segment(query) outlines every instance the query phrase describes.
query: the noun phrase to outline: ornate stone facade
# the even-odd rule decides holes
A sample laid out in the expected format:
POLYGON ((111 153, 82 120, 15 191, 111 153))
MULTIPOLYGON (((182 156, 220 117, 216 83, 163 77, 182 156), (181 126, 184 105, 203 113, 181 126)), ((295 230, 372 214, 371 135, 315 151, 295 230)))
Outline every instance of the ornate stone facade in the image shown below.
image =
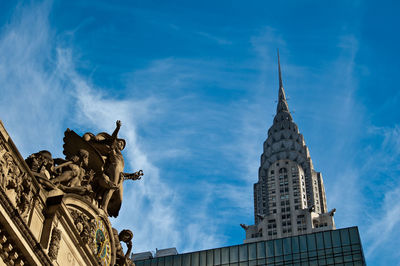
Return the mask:
POLYGON ((143 174, 142 170, 129 174, 123 172, 124 159, 121 152, 125 145, 125 141, 117 137, 121 124, 118 120, 116 129, 112 135, 105 133, 96 134, 87 133, 81 137, 71 130, 67 129, 64 140, 64 150, 65 158, 52 158, 50 151, 35 152, 24 161, 0 120, 0 265, 133 265, 128 258, 129 254, 121 254, 120 241, 127 243, 129 253, 131 252, 133 233, 120 233, 126 237, 115 236, 115 230, 111 226, 109 216, 117 217, 122 201, 123 180, 139 180, 143 174))

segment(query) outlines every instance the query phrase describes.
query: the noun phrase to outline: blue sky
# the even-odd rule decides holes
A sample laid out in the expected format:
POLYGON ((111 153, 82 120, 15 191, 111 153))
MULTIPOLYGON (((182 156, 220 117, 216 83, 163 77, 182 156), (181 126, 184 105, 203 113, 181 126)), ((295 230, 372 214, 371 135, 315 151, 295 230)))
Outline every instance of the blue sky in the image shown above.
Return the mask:
POLYGON ((284 86, 294 118, 308 145, 315 168, 323 174, 329 208, 336 208, 335 220, 338 228, 359 225, 367 261, 371 265, 399 265, 400 228, 400 127, 398 78, 400 63, 398 25, 399 4, 395 1, 253 1, 112 1, 62 1, 28 2, 0 1, 0 117, 24 157, 39 150, 49 149, 55 157, 62 156, 62 137, 67 126, 81 133, 87 132, 112 131, 118 118, 124 123, 120 133, 127 141, 125 152, 127 172, 143 169, 146 174, 142 181, 125 183, 124 199, 120 216, 112 221, 118 229, 128 228, 134 231, 134 252, 146 251, 175 246, 181 252, 240 244, 245 236, 240 223, 253 224, 253 209, 252 186, 256 181, 262 147, 276 107, 278 84, 276 49, 280 49, 284 86))

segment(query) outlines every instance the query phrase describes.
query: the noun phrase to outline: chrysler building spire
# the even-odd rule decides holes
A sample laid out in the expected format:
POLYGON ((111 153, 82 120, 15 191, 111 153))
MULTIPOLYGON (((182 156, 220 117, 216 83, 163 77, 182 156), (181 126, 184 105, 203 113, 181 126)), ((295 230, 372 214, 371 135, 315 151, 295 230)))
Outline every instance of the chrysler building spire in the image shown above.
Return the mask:
POLYGON ((292 119, 291 116, 286 98, 282 80, 282 76, 280 63, 279 50, 277 52, 278 58, 278 62, 279 80, 279 87, 278 98, 277 111, 277 115, 281 112, 285 112, 289 113, 290 119, 292 119))
POLYGON ((321 173, 314 170, 308 148, 301 133, 300 133, 297 125, 293 120, 289 110, 283 86, 279 54, 278 50, 279 88, 277 110, 273 123, 268 132, 268 136, 264 143, 258 177, 258 182, 254 184, 254 209, 255 225, 247 226, 241 225, 246 231, 246 243, 265 239, 265 240, 308 233, 335 229, 333 217, 334 211, 327 212, 325 190, 321 173))

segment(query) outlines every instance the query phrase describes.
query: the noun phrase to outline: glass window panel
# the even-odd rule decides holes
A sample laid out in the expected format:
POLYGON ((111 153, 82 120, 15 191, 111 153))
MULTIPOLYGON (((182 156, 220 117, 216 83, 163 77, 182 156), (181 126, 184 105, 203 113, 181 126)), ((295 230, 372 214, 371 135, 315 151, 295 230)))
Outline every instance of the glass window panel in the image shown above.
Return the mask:
POLYGON ((333 247, 337 247, 341 246, 340 235, 340 231, 338 230, 333 230, 332 232, 331 230, 332 237, 333 247))
POLYGON ((200 257, 200 261, 199 265, 202 266, 206 266, 206 251, 201 251, 199 257, 200 257))
POLYGON ((191 265, 194 266, 199 266, 199 252, 194 252, 196 253, 192 253, 191 261, 191 265))
POLYGON ((239 256, 237 255, 239 255, 238 252, 238 246, 232 246, 234 247, 230 247, 230 262, 232 263, 240 261, 238 259, 239 256))
POLYGON ((300 248, 300 252, 304 252, 307 251, 307 244, 306 237, 305 235, 301 235, 300 237, 299 235, 299 242, 300 248))
POLYGON ((256 259, 257 252, 256 249, 256 244, 254 243, 250 243, 252 244, 248 244, 248 249, 249 255, 248 253, 249 259, 250 260, 256 259))
POLYGON ((169 257, 165 257, 165 266, 173 266, 173 257, 171 256, 167 256, 169 257))
POLYGON ((221 262, 222 264, 229 263, 229 248, 225 247, 227 248, 222 248, 221 251, 221 262))
MULTIPOLYGON (((145 260, 144 266, 150 266, 150 262, 151 263, 149 260, 145 260)), ((165 264, 158 264, 163 266, 165 264)), ((164 261, 163 260, 163 262, 164 262, 164 261)))
POLYGON ((257 245, 257 257, 258 259, 262 259, 266 257, 265 242, 258 242, 257 245))
POLYGON ((316 248, 315 239, 315 235, 313 234, 308 234, 307 237, 308 250, 315 250, 316 248))
POLYGON ((352 256, 350 255, 346 256, 344 256, 344 262, 351 262, 352 260, 352 256))
POLYGON ((188 254, 183 254, 182 257, 182 265, 187 266, 185 265, 189 265, 191 264, 190 262, 190 258, 191 254, 190 253, 188 254))
POLYGON ((360 243, 358 231, 356 227, 352 228, 349 228, 350 238, 352 244, 356 244, 360 243))
POLYGON ((248 262, 240 262, 239 266, 248 266, 248 262))
POLYGON ((207 253, 207 266, 212 266, 214 265, 213 256, 213 250, 208 250, 207 253))
POLYGON ((173 259, 173 265, 176 266, 182 266, 182 261, 181 263, 182 259, 182 256, 180 255, 176 255, 178 256, 174 256, 173 259))
POLYGON ((309 257, 312 258, 316 257, 317 255, 316 251, 309 251, 308 254, 309 257))
POLYGON ((249 264, 249 266, 252 265, 265 265, 266 263, 266 259, 259 259, 256 261, 251 261, 249 264), (253 264, 252 263, 252 262, 257 262, 253 264))
POLYGON ((316 236, 316 239, 317 249, 324 249, 324 244, 323 233, 318 233, 314 236, 316 236))
POLYGON ((248 254, 247 249, 248 249, 247 245, 240 245, 239 248, 239 257, 240 261, 247 261, 248 259, 248 254))
POLYGON ((164 264, 165 258, 163 257, 159 258, 158 259, 158 264, 156 265, 160 266, 164 266, 164 264))
POLYGON ((340 232, 341 239, 342 245, 349 245, 350 243, 349 234, 347 229, 341 229, 340 232))
POLYGON ((344 262, 343 261, 343 257, 339 256, 340 257, 336 257, 334 258, 335 264, 340 263, 344 262))
POLYGON ((258 263, 258 265, 256 260, 252 260, 254 261, 249 261, 249 266, 263 265, 267 264, 265 263, 265 259, 263 263, 258 263))
POLYGON ((336 255, 337 257, 337 255, 342 253, 342 248, 341 247, 337 247, 333 249, 335 257, 336 255))
POLYGON ((282 253, 282 239, 276 239, 278 240, 274 240, 275 256, 278 256, 282 255, 283 251, 282 253))
POLYGON ((277 256, 276 258, 275 256, 275 261, 276 263, 281 262, 283 262, 283 256, 277 256))
POLYGON ((326 249, 325 250, 325 254, 328 256, 332 256, 333 251, 332 248, 328 248, 326 249))
POLYGON ((351 250, 351 246, 343 246, 343 252, 348 252, 349 254, 351 250))
POLYGON ((287 254, 291 254, 292 252, 291 242, 291 238, 287 237, 289 238, 284 238, 283 241, 283 250, 285 255, 287 254))
POLYGON ((136 264, 134 265, 139 266, 143 266, 144 265, 144 261, 138 261, 134 263, 136 264))
POLYGON ((298 237, 296 236, 297 237, 293 237, 291 238, 292 244, 292 251, 293 253, 297 253, 299 252, 299 248, 298 237))
POLYGON ((220 260, 221 254, 221 249, 215 249, 214 252, 214 263, 215 265, 219 265, 221 262, 221 258, 220 260))
POLYGON ((266 249, 267 257, 273 257, 274 255, 274 241, 267 241, 266 244, 266 249))
POLYGON ((331 235, 329 231, 327 232, 325 232, 323 233, 325 248, 331 248, 332 246, 331 235))
POLYGON ((352 249, 353 251, 358 250, 360 250, 361 249, 359 244, 354 244, 356 245, 352 245, 352 249))

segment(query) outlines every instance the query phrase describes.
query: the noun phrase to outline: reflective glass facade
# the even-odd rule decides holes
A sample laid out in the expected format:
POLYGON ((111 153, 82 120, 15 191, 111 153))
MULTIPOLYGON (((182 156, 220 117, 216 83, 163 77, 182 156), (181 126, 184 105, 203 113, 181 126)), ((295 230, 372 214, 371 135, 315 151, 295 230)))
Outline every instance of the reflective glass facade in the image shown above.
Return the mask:
POLYGON ((366 265, 363 254, 362 247, 357 226, 341 229, 321 232, 278 239, 275 240, 263 241, 202 251, 180 254, 171 256, 135 261, 136 266, 210 266, 214 265, 227 266, 279 265, 366 265))

